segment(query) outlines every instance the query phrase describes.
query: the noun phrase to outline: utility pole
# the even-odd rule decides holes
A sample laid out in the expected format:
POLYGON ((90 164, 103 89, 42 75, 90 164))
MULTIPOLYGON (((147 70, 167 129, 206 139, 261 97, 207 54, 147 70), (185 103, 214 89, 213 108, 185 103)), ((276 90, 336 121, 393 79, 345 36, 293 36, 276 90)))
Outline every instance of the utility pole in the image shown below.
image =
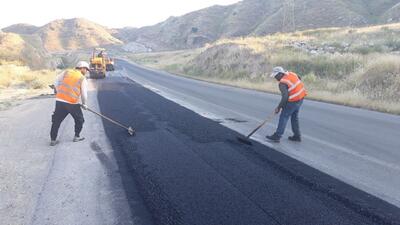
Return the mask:
POLYGON ((295 19, 295 0, 284 0, 282 1, 283 13, 283 18, 282 31, 285 32, 291 32, 296 30, 295 19))

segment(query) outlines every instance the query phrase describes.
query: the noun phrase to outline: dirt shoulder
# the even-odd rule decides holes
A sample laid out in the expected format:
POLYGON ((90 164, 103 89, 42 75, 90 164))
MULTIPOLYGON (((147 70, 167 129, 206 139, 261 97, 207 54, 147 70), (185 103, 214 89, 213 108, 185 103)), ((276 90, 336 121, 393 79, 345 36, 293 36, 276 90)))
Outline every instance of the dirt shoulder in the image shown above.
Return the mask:
POLYGON ((1 156, 0 165, 0 180, 1 184, 0 194, 0 216, 5 224, 25 224, 29 219, 29 215, 33 215, 34 206, 36 202, 36 194, 40 193, 45 178, 54 153, 48 146, 49 119, 53 108, 54 99, 50 98, 40 98, 42 99, 26 100, 21 104, 4 111, 0 112, 0 151, 1 156))
MULTIPOLYGON (((112 150, 104 133, 102 120, 84 110, 85 122, 82 136, 87 137, 84 141, 77 143, 72 142, 74 126, 73 119, 69 116, 64 120, 59 131, 60 144, 54 147, 49 146, 50 136, 51 116, 54 109, 55 100, 53 96, 43 96, 25 100, 19 100, 18 104, 0 112, 0 219, 0 225, 21 224, 132 224, 132 217, 120 176, 118 166, 115 161, 112 150)), ((88 105, 98 111, 97 100, 97 93, 94 87, 90 86, 88 105)))
POLYGON ((0 111, 9 109, 14 106, 21 104, 24 100, 30 99, 41 98, 50 97, 53 92, 50 88, 42 89, 24 89, 8 88, 6 89, 1 89, 0 92, 0 111))

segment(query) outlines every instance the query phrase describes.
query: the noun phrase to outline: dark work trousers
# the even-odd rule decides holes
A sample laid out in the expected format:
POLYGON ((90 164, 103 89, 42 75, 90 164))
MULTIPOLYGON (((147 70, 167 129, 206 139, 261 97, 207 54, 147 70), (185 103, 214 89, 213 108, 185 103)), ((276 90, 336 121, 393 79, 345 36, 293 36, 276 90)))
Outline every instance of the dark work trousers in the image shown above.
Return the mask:
POLYGON ((59 128, 62 122, 66 117, 69 113, 72 116, 75 122, 75 136, 79 137, 81 131, 83 126, 84 120, 83 114, 81 108, 79 104, 71 104, 59 101, 56 101, 56 105, 55 110, 52 116, 52 125, 50 134, 51 138, 51 140, 56 140, 58 133, 59 128))
POLYGON ((294 136, 300 137, 301 136, 299 124, 299 120, 298 116, 303 100, 301 100, 297 102, 288 102, 281 112, 278 126, 277 130, 275 134, 279 137, 281 137, 284 133, 289 118, 291 118, 292 131, 293 131, 294 136))

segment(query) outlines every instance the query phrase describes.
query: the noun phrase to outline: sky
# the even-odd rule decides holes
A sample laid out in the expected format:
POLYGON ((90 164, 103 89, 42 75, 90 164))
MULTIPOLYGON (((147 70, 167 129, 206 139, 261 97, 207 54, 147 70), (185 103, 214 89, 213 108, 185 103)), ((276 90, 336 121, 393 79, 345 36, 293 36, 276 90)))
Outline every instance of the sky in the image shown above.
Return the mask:
POLYGON ((55 19, 85 18, 92 21, 111 28, 132 27, 139 27, 156 24, 163 21, 171 16, 178 16, 213 5, 227 5, 239 2, 239 0, 139 0, 81 0, 9 0, 2 4, 2 12, 0 15, 0 29, 18 23, 25 23, 37 26, 42 26, 55 19))

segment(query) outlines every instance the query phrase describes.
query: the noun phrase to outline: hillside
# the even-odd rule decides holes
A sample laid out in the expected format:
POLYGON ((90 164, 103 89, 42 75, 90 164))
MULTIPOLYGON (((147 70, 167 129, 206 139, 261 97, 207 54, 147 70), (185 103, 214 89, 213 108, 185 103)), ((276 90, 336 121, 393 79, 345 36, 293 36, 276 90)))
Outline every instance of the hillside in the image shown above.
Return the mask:
POLYGON ((36 32, 36 31, 40 28, 29 24, 16 24, 2 29, 3 32, 15 33, 20 34, 30 35, 36 32))
POLYGON ((28 42, 20 35, 13 33, 6 33, 0 32, 0 61, 2 61, 2 65, 4 63, 10 63, 10 62, 18 64, 26 65, 34 69, 48 67, 50 62, 48 59, 48 54, 42 49, 38 48, 34 46, 28 42))
POLYGON ((31 40, 41 40, 41 44, 48 52, 57 52, 69 50, 75 50, 95 47, 98 46, 113 45, 122 44, 122 42, 111 35, 116 31, 114 31, 85 19, 79 18, 74 19, 56 20, 51 22, 41 27, 35 28, 34 26, 22 24, 15 25, 2 29, 6 32, 11 32, 23 35, 31 40))
POLYGON ((4 32, 10 32, 22 35, 26 41, 34 40, 34 46, 42 47, 50 52, 57 52, 91 48, 96 46, 119 45, 125 44, 122 48, 126 51, 140 52, 174 50, 203 47, 206 43, 211 43, 222 38, 256 36, 261 36, 281 32, 291 32, 297 30, 302 30, 331 27, 353 27, 400 21, 400 0, 378 0, 374 1, 366 0, 288 0, 284 1, 278 0, 244 0, 235 4, 224 6, 213 6, 178 17, 171 17, 164 21, 154 25, 140 28, 134 28, 110 29, 85 19, 79 18, 53 21, 41 27, 24 24, 17 24, 3 29, 4 32))
POLYGON ((50 23, 40 28, 36 33, 42 38, 45 49, 52 52, 56 51, 73 50, 95 47, 96 46, 100 46, 117 44, 121 44, 122 42, 112 36, 107 28, 104 27, 84 19, 70 19, 66 20, 57 20, 50 23))
POLYGON ((238 3, 227 6, 215 6, 192 12, 180 17, 172 17, 156 25, 140 28, 130 28, 120 29, 116 36, 126 42, 133 42, 144 45, 156 51, 181 49, 198 47, 225 37, 235 37, 253 35, 264 35, 274 33, 325 27, 362 26, 372 24, 400 21, 399 0, 378 0, 374 1, 364 0, 292 0, 288 1, 272 0, 244 0, 238 3))

